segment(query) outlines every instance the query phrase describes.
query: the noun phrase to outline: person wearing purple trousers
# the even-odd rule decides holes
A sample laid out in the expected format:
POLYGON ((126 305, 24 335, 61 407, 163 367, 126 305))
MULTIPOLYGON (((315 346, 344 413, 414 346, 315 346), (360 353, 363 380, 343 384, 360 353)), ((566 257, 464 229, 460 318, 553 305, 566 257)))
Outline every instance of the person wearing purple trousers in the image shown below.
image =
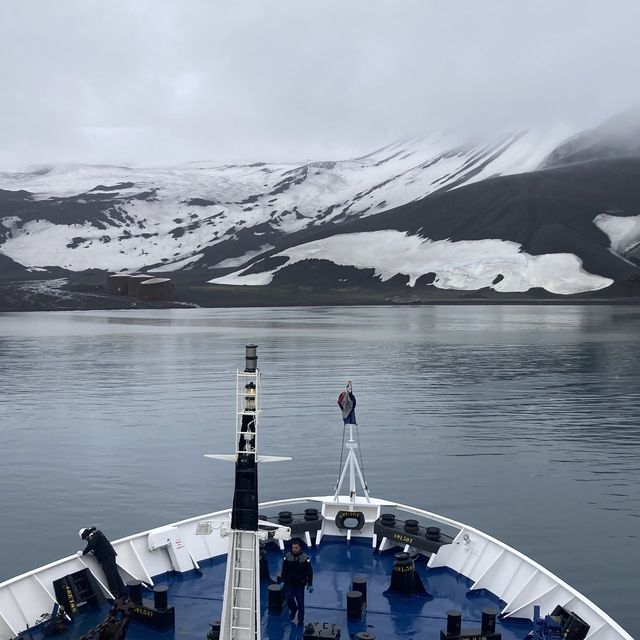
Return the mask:
POLYGON ((290 613, 290 617, 293 622, 297 612, 298 616, 297 624, 301 627, 304 623, 304 602, 305 588, 313 593, 313 572, 310 560, 307 554, 303 552, 299 541, 293 541, 291 545, 291 551, 284 557, 281 573, 281 579, 284 583, 284 594, 290 613))

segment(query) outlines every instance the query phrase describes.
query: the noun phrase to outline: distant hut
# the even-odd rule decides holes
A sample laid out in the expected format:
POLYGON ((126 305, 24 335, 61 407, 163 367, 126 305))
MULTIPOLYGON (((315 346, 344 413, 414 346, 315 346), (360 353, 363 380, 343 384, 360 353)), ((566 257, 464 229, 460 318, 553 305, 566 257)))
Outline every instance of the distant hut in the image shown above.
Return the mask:
POLYGON ((130 275, 120 273, 118 274, 110 274, 107 278, 107 290, 109 294, 124 296, 129 295, 129 281, 130 275))
POLYGON ((153 301, 170 300, 174 297, 175 291, 173 282, 168 278, 152 278, 138 284, 138 298, 142 300, 149 300, 153 301))
POLYGON ((139 288, 140 284, 144 282, 153 278, 152 276, 144 274, 134 274, 129 276, 128 283, 128 295, 134 297, 139 297, 139 288))

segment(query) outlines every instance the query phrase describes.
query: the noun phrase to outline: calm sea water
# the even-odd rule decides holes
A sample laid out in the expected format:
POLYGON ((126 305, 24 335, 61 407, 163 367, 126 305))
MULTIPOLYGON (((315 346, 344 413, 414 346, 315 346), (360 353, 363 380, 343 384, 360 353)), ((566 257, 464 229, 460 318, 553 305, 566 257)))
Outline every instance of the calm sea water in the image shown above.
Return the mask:
POLYGON ((374 495, 413 504, 475 525, 529 555, 594 600, 631 633, 640 635, 638 572, 640 556, 640 310, 631 307, 437 306, 433 307, 236 309, 0 314, 0 580, 74 552, 79 547, 78 528, 95 524, 113 538, 229 506, 232 493, 232 466, 203 458, 204 453, 230 453, 233 445, 235 369, 244 365, 244 343, 257 342, 263 381, 262 453, 294 456, 294 461, 261 467, 261 500, 331 492, 337 477, 342 424, 335 399, 348 378, 354 382, 367 480, 374 495))

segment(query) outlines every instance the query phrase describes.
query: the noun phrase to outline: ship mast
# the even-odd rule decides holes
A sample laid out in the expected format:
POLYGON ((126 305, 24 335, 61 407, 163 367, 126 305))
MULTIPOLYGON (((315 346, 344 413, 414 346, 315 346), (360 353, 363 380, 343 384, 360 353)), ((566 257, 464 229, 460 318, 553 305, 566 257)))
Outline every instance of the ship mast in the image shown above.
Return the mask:
POLYGON ((290 539, 290 528, 258 521, 258 463, 287 460, 292 458, 279 456, 259 456, 257 452, 260 414, 260 373, 257 367, 257 345, 246 345, 245 370, 236 372, 236 422, 234 446, 235 455, 207 455, 207 457, 235 462, 235 484, 230 529, 225 532, 230 538, 227 562, 220 634, 221 640, 260 640, 260 591, 259 546, 261 540, 274 539, 290 539))
POLYGON ((349 424, 349 438, 345 444, 348 450, 348 454, 343 467, 338 481, 336 484, 336 488, 333 500, 338 501, 342 486, 348 473, 349 483, 349 499, 351 503, 355 503, 357 495, 356 484, 356 477, 359 481, 366 501, 370 503, 370 497, 368 488, 363 477, 362 471, 355 452, 358 447, 358 445, 353 435, 354 426, 357 430, 357 425, 349 424))
MULTIPOLYGON (((357 458, 356 451, 358 447, 359 437, 357 443, 354 439, 354 428, 357 435, 358 427, 355 416, 355 408, 356 402, 352 392, 352 384, 350 380, 347 384, 345 392, 351 400, 349 407, 343 412, 344 428, 349 425, 349 438, 346 443, 348 454, 336 485, 334 497, 334 501, 338 502, 342 486, 348 473, 349 481, 349 501, 355 505, 357 495, 356 482, 358 478, 366 501, 370 503, 370 497, 367 485, 364 479, 364 476, 357 458)), ((340 405, 343 394, 341 394, 338 403, 340 405)), ((344 430, 343 432, 343 447, 344 445, 344 430)))

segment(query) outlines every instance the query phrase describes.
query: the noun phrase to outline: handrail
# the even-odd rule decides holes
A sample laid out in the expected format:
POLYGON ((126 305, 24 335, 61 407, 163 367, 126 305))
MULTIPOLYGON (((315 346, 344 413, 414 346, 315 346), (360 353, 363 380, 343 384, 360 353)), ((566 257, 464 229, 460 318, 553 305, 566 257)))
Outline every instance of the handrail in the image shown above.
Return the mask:
MULTIPOLYGON (((519 551, 476 528, 459 521, 422 509, 390 500, 371 498, 367 504, 371 504, 395 508, 410 514, 425 517, 433 521, 459 530, 459 534, 463 532, 471 533, 503 549, 550 579, 556 584, 569 592, 615 631, 624 640, 634 640, 631 636, 606 613, 586 597, 547 569, 519 551)), ((32 576, 36 577, 43 572, 74 560, 76 556, 72 555, 19 575, 0 583, 0 594, 8 592, 13 595, 11 586, 32 576)), ((272 507, 312 502, 329 503, 334 502, 334 496, 308 496, 262 502, 258 505, 262 509, 272 507)), ((168 527, 180 527, 208 519, 220 519, 230 516, 231 509, 226 509, 182 520, 166 525, 168 527)), ((150 535, 149 533, 158 527, 121 538, 112 543, 117 550, 120 546, 150 535)), ((11 628, 1 608, 0 619, 11 628)), ((601 629, 593 629, 594 632, 601 629)))

